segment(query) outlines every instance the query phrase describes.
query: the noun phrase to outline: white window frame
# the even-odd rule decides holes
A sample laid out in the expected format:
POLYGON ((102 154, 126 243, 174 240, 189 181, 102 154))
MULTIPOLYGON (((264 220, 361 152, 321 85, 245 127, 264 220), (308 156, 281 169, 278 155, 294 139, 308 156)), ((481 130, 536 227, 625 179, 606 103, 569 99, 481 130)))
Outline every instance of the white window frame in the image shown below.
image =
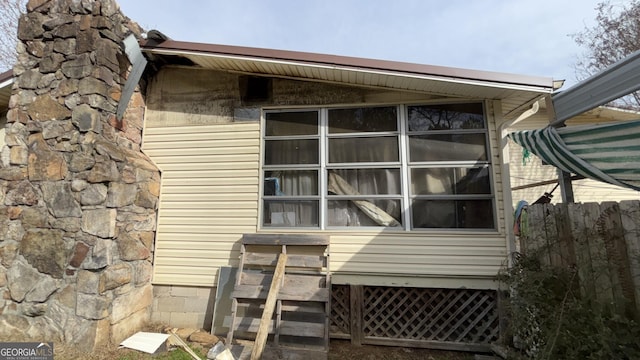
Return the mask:
POLYGON ((494 179, 494 167, 495 167, 492 148, 489 133, 490 127, 487 102, 481 101, 458 101, 454 102, 435 102, 411 104, 402 105, 403 109, 402 113, 405 117, 402 122, 405 127, 403 130, 403 136, 406 140, 406 142, 401 150, 405 152, 405 163, 407 167, 405 174, 407 187, 405 195, 409 199, 405 211, 408 213, 409 231, 429 231, 440 230, 444 231, 485 232, 493 232, 498 231, 498 224, 497 197, 494 179), (478 166, 476 161, 444 161, 420 162, 410 163, 409 158, 409 137, 415 135, 408 130, 408 108, 412 106, 431 106, 455 104, 482 104, 485 123, 484 129, 472 130, 453 130, 435 131, 432 133, 445 134, 462 134, 466 133, 473 134, 483 133, 485 141, 487 159, 483 165, 478 166), (412 199, 420 199, 448 200, 464 199, 471 200, 490 200, 492 203, 492 212, 493 226, 485 228, 414 228, 411 204, 412 199), (490 194, 444 195, 412 196, 410 188, 411 187, 410 176, 411 169, 424 168, 430 167, 437 168, 487 168, 489 178, 490 194))
MULTIPOLYGON (((279 230, 298 231, 302 230, 359 231, 379 230, 402 232, 473 232, 490 233, 498 231, 498 203, 494 179, 495 165, 489 132, 490 128, 487 103, 483 101, 439 101, 405 104, 364 104, 324 107, 288 107, 263 109, 261 119, 261 135, 259 203, 258 230, 279 230), (327 193, 327 168, 367 168, 367 163, 353 163, 337 165, 328 164, 328 146, 329 138, 346 137, 371 136, 371 133, 352 133, 341 135, 328 135, 328 115, 330 109, 377 107, 383 106, 397 106, 397 132, 388 132, 398 136, 399 156, 399 164, 383 163, 372 163, 370 167, 379 168, 387 166, 400 169, 401 194, 397 196, 376 195, 375 198, 401 198, 402 215, 402 227, 361 226, 327 226, 328 201, 331 200, 327 193), (315 167, 294 165, 278 166, 279 168, 293 170, 318 169, 318 194, 319 200, 318 219, 319 227, 286 227, 264 226, 264 174, 272 168, 264 165, 266 113, 273 112, 300 112, 317 110, 318 114, 319 165, 315 167), (424 165, 433 165, 433 167, 486 167, 488 171, 490 187, 490 194, 482 195, 431 195, 433 199, 441 198, 454 200, 461 197, 465 199, 487 199, 492 201, 492 209, 493 227, 482 228, 413 228, 412 219, 411 203, 414 198, 410 193, 410 172, 412 168, 424 167, 424 165), (409 151, 408 110, 409 106, 453 104, 458 103, 481 103, 483 107, 483 115, 485 122, 485 128, 472 133, 484 133, 487 156, 486 164, 478 166, 469 161, 447 161, 413 164, 409 164, 409 151)), ((295 199, 304 200, 312 196, 299 196, 295 199)), ((297 136, 283 136, 278 138, 297 138, 297 136)), ((383 132, 373 134, 383 137, 383 132)))

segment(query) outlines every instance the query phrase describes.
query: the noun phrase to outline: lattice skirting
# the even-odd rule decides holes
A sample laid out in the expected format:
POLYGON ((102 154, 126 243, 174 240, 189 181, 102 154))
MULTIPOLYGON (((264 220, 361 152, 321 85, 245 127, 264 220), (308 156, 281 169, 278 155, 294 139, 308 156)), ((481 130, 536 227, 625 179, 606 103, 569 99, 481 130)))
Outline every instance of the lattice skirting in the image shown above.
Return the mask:
POLYGON ((350 338, 362 343, 381 343, 376 339, 396 339, 409 341, 422 342, 482 344, 487 345, 498 340, 500 327, 498 307, 498 293, 492 290, 414 288, 366 286, 332 285, 331 333, 334 338, 350 338))

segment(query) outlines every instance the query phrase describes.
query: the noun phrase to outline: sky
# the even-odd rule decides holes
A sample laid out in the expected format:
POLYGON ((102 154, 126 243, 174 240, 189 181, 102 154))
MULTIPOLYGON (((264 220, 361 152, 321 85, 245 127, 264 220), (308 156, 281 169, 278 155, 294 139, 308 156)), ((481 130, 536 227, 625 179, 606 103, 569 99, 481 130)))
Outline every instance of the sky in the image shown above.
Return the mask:
MULTIPOLYGON (((595 24, 596 6, 601 0, 352 0, 117 0, 123 13, 147 30, 159 30, 173 40, 297 51, 358 57, 546 77, 565 81, 564 90, 579 81, 575 69, 576 60, 586 51, 576 44, 571 35, 595 24)), ((625 0, 613 0, 614 4, 620 4, 625 0)))

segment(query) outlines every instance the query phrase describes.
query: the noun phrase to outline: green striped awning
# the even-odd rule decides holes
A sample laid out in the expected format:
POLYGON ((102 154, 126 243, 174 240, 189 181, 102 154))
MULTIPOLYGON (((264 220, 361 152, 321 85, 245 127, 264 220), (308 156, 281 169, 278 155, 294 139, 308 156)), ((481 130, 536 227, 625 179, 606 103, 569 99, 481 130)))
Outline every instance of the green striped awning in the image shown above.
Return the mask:
POLYGON ((545 162, 570 173, 578 174, 596 180, 640 191, 640 120, 599 125, 577 126, 559 128, 547 127, 543 129, 520 131, 509 134, 510 138, 539 157, 545 162))

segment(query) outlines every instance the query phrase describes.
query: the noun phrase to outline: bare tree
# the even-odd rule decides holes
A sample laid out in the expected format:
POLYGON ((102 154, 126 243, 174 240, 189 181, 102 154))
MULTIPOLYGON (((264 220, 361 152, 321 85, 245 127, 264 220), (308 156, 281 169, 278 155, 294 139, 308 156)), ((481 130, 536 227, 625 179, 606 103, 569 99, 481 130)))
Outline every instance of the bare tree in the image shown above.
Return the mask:
POLYGON ((0 0, 0 72, 6 71, 12 67, 16 60, 17 27, 19 18, 22 12, 24 12, 26 0, 0 0))
MULTIPOLYGON (((630 0, 623 3, 619 2, 613 3, 609 0, 598 4, 595 8, 597 12, 596 23, 593 27, 587 27, 581 32, 572 35, 575 42, 586 49, 586 53, 581 56, 576 64, 576 73, 579 80, 586 78, 601 71, 612 64, 640 49, 640 0, 630 0)), ((618 106, 633 109, 640 109, 640 93, 635 93, 613 102, 618 106)))

